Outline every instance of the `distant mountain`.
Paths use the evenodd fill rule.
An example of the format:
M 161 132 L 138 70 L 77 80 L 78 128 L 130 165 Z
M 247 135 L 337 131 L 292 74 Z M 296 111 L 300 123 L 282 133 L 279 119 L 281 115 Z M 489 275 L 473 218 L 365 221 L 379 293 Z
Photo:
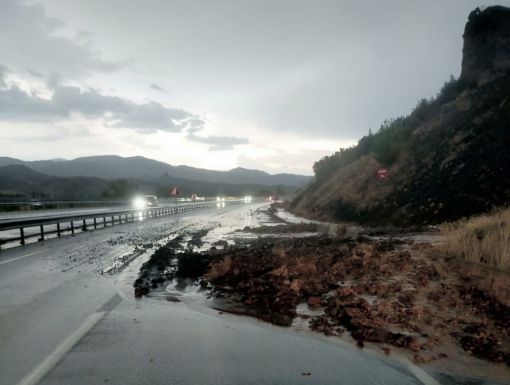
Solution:
M 17 164 L 6 165 L 0 168 L 0 196 L 23 196 L 27 198 L 46 198 L 69 199 L 76 199 L 97 198 L 102 196 L 103 192 L 107 188 L 108 182 L 99 178 L 81 177 L 64 178 L 51 176 L 39 173 L 23 165 Z
M 295 188 L 281 186 L 277 187 L 254 184 L 233 184 L 193 181 L 172 177 L 166 174 L 151 180 L 132 178 L 109 180 L 93 177 L 59 177 L 40 173 L 22 164 L 12 164 L 0 167 L 0 196 L 22 198 L 75 199 L 90 199 L 109 198 L 118 199 L 129 198 L 137 193 L 154 194 L 162 198 L 169 197 L 171 189 L 175 186 L 179 187 L 181 197 L 190 197 L 192 193 L 197 193 L 201 196 L 239 196 L 250 195 L 265 196 L 275 193 L 282 195 L 291 193 Z
M 470 14 L 465 29 L 461 78 L 449 80 L 434 100 L 423 99 L 409 116 L 401 117 L 385 123 L 377 133 L 363 137 L 356 146 L 342 150 L 320 160 L 314 165 L 315 179 L 290 205 L 294 213 L 319 219 L 374 224 L 428 224 L 454 220 L 467 216 L 489 211 L 494 207 L 510 205 L 510 8 L 488 7 L 483 10 L 477 9 Z
M 0 167 L 8 165 L 18 165 L 26 163 L 26 162 L 21 160 L 9 157 L 0 157 Z
M 218 171 L 196 168 L 188 166 L 173 166 L 166 163 L 139 156 L 131 157 L 124 157 L 109 155 L 103 156 L 94 156 L 77 158 L 72 160 L 56 160 L 24 161 L 17 159 L 5 157 L 0 157 L 0 166 L 15 164 L 22 164 L 36 171 L 49 175 L 64 177 L 85 176 L 106 179 L 132 178 L 147 179 L 155 179 L 167 174 L 172 177 L 195 181 L 234 184 L 248 184 L 270 186 L 276 185 L 297 187 L 302 186 L 310 180 L 309 176 L 289 174 L 278 174 L 272 175 L 262 171 L 240 168 L 236 168 L 229 171 Z

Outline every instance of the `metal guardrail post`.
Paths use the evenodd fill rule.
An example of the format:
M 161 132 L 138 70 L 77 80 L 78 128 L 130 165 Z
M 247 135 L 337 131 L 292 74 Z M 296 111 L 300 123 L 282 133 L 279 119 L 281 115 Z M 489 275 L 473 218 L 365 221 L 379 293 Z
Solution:
M 42 225 L 40 225 L 40 240 L 43 241 L 44 241 L 45 237 L 44 239 L 44 226 Z
M 20 227 L 20 244 L 22 245 L 26 244 L 25 243 L 24 228 L 22 227 Z
M 61 234 L 60 223 L 57 222 L 57 236 L 60 237 L 61 237 Z
M 74 237 L 75 234 L 74 227 L 74 223 L 72 219 L 70 222 L 71 232 Z

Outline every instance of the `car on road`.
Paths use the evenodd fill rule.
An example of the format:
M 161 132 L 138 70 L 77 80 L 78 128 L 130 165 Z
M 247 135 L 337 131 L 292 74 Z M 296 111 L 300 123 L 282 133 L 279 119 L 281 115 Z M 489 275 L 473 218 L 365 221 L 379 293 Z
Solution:
M 153 195 L 140 195 L 142 196 L 137 196 L 133 199 L 132 204 L 133 208 L 138 209 L 142 209 L 150 207 L 157 207 L 158 205 L 158 200 L 157 196 Z

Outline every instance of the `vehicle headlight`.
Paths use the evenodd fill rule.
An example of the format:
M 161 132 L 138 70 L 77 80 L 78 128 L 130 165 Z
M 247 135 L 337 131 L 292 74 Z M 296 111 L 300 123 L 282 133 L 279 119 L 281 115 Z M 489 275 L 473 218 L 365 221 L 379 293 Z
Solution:
M 140 197 L 135 197 L 132 203 L 134 208 L 138 210 L 144 209 L 146 205 L 146 203 L 144 199 Z

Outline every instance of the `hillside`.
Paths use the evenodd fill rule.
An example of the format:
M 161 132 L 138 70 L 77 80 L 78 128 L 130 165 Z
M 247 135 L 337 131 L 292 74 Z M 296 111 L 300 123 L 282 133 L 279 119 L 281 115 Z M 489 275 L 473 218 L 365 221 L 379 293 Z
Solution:
M 502 7 L 489 7 L 484 10 L 477 9 L 470 14 L 464 33 L 462 71 L 459 79 L 450 79 L 433 100 L 421 100 L 410 115 L 385 122 L 377 133 L 363 137 L 356 146 L 340 151 L 319 161 L 314 165 L 315 179 L 291 204 L 291 209 L 297 214 L 324 220 L 340 220 L 374 224 L 389 223 L 400 225 L 437 223 L 488 211 L 492 208 L 510 203 L 510 180 L 508 172 L 510 165 L 510 56 L 510 9 Z M 384 168 L 388 169 L 388 178 L 382 179 L 377 178 L 377 172 Z
M 94 156 L 77 158 L 72 160 L 56 160 L 24 161 L 17 159 L 5 157 L 0 157 L 0 166 L 15 164 L 22 164 L 36 171 L 49 175 L 64 177 L 86 176 L 107 179 L 129 178 L 148 179 L 156 179 L 167 173 L 173 177 L 193 181 L 234 184 L 250 184 L 270 186 L 280 185 L 289 186 L 302 186 L 310 180 L 308 176 L 289 174 L 278 174 L 272 175 L 262 171 L 237 168 L 227 171 L 216 171 L 184 166 L 173 166 L 166 163 L 138 156 L 132 157 L 124 157 L 109 155 L 103 156 Z
M 43 174 L 33 170 L 22 164 L 0 166 L 0 196 L 22 198 L 75 199 L 122 198 L 128 198 L 137 193 L 155 194 L 161 197 L 168 197 L 171 188 L 178 185 L 182 197 L 189 197 L 193 193 L 197 193 L 201 196 L 211 196 L 226 195 L 230 196 L 255 195 L 267 196 L 275 192 L 282 194 L 291 192 L 292 188 L 281 186 L 269 186 L 254 184 L 234 184 L 201 182 L 171 177 L 166 173 L 159 178 L 151 180 L 145 180 L 134 178 L 108 180 L 94 177 L 59 177 Z
M 101 197 L 109 182 L 98 178 L 84 177 L 63 178 L 51 176 L 39 173 L 23 165 L 18 164 L 0 167 L 0 196 L 11 196 L 31 198 L 46 198 L 81 199 Z

